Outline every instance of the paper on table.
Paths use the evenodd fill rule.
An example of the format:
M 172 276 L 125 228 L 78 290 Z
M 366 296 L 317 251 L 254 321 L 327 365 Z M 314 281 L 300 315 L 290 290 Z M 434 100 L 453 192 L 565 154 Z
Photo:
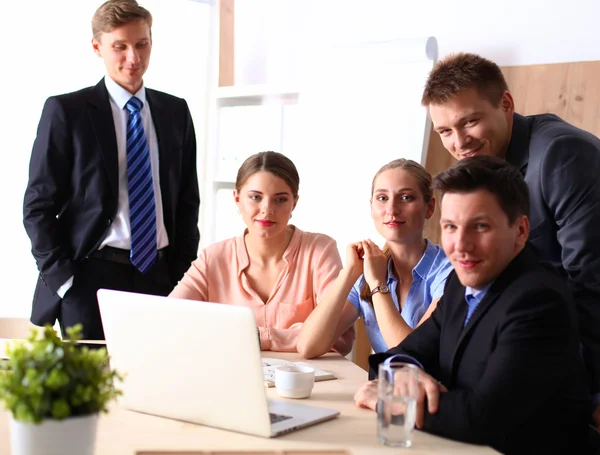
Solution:
M 274 387 L 275 366 L 282 365 L 288 365 L 307 366 L 315 369 L 315 382 L 336 379 L 336 376 L 332 373 L 319 369 L 312 365 L 302 362 L 291 362 L 274 358 L 262 358 L 262 362 L 265 385 L 269 387 Z

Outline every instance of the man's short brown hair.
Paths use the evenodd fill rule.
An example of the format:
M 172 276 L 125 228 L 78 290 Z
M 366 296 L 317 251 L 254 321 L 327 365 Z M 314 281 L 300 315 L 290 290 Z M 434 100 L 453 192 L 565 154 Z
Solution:
M 112 31 L 116 28 L 131 22 L 139 20 L 144 20 L 150 29 L 152 25 L 152 15 L 148 10 L 140 6 L 136 0 L 109 0 L 100 6 L 96 11 L 92 19 L 92 32 L 95 39 L 99 40 L 102 33 L 108 33 Z
M 435 64 L 427 79 L 421 102 L 423 106 L 438 105 L 444 104 L 459 93 L 465 90 L 474 88 L 495 107 L 499 106 L 504 92 L 509 89 L 506 81 L 498 65 L 492 61 L 475 54 L 467 53 L 452 54 Z

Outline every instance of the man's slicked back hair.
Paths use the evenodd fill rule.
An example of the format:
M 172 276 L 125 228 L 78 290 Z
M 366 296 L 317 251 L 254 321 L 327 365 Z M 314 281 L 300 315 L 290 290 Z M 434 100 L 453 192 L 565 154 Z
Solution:
M 463 159 L 445 171 L 438 174 L 434 177 L 434 188 L 440 192 L 442 200 L 446 193 L 468 194 L 483 189 L 493 194 L 507 217 L 511 226 L 521 215 L 529 216 L 529 192 L 528 187 L 522 175 L 518 169 L 504 160 L 496 157 L 488 156 L 476 156 Z

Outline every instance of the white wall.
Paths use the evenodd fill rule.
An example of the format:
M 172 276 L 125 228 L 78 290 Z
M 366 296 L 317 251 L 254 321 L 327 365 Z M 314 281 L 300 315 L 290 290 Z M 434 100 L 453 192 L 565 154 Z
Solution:
M 0 264 L 0 287 L 2 294 L 0 301 L 0 316 L 28 316 L 37 275 L 35 263 L 30 251 L 31 245 L 22 223 L 22 207 L 24 191 L 27 183 L 29 158 L 43 104 L 48 96 L 76 90 L 96 83 L 104 76 L 104 67 L 101 60 L 94 55 L 91 45 L 91 17 L 103 0 L 29 0 L 3 3 L 1 11 L 3 25 L 0 29 L 1 56 L 0 87 L 3 92 L 0 107 L 0 149 L 4 158 L 4 164 L 0 169 L 0 189 L 2 248 L 2 260 Z M 203 153 L 205 124 L 210 6 L 185 0 L 140 0 L 141 4 L 150 10 L 154 17 L 153 36 L 154 44 L 150 67 L 145 78 L 146 85 L 187 99 L 193 116 L 199 141 L 199 154 Z
M 366 41 L 435 36 L 438 40 L 440 56 L 459 51 L 475 52 L 492 59 L 502 66 L 589 60 L 600 60 L 600 35 L 597 30 L 600 16 L 600 2 L 596 0 L 506 0 L 499 2 L 456 0 L 430 0 L 426 1 L 382 0 L 236 0 L 236 83 L 268 82 L 294 75 L 300 64 L 297 56 L 313 46 L 328 42 Z

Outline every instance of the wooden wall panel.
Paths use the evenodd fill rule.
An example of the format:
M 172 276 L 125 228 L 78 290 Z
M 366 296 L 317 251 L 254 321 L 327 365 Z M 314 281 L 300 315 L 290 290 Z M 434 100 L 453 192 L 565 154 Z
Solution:
M 219 0 L 219 77 L 219 86 L 234 86 L 234 0 Z
M 525 115 L 544 113 L 554 113 L 574 125 L 600 136 L 600 61 L 594 61 L 514 67 L 504 67 L 503 71 L 512 94 L 515 100 L 516 111 Z
M 452 156 L 443 146 L 439 134 L 432 129 L 431 130 L 427 156 L 426 165 L 426 169 L 433 175 L 443 171 L 453 165 L 456 161 Z M 440 216 L 439 195 L 436 191 L 434 195 L 436 202 L 436 208 L 433 216 L 426 222 L 425 227 L 424 235 L 434 243 L 440 243 L 441 229 L 439 223 Z
M 544 113 L 553 113 L 574 125 L 600 136 L 600 60 L 590 62 L 579 62 L 511 67 L 506 67 L 502 69 L 515 102 L 516 112 L 525 115 Z M 438 134 L 432 131 L 429 144 L 426 168 L 434 175 L 452 165 L 455 161 L 443 147 Z M 426 234 L 432 242 L 440 243 L 439 206 L 426 227 Z

